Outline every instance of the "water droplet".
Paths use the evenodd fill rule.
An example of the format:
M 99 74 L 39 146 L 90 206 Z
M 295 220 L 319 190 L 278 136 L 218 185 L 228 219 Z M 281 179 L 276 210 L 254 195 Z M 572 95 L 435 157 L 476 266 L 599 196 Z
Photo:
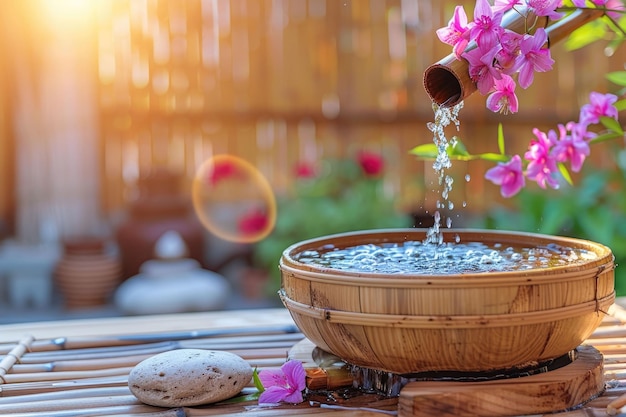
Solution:
M 465 181 L 468 182 L 469 182 L 471 178 L 470 174 L 466 174 L 465 177 Z

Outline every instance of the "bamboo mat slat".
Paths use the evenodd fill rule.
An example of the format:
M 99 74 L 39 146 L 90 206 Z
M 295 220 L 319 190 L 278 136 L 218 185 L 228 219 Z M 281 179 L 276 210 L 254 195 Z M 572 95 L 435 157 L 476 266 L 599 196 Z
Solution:
M 283 405 L 276 408 L 259 407 L 256 401 L 168 409 L 143 405 L 131 394 L 127 384 L 129 371 L 143 359 L 164 351 L 189 347 L 230 351 L 239 355 L 259 369 L 278 367 L 284 362 L 290 349 L 303 338 L 285 309 L 267 309 L 141 317 L 70 321 L 0 326 L 0 415 L 61 417 L 70 416 L 126 416 L 149 417 L 244 416 L 248 417 L 291 416 L 374 417 L 397 410 L 397 399 L 364 399 L 349 403 L 349 409 L 325 408 L 331 404 L 311 404 L 307 402 L 295 406 Z M 626 310 L 615 304 L 600 326 L 586 342 L 604 353 L 606 392 L 579 409 L 557 414 L 566 417 L 607 416 L 607 406 L 626 393 Z M 243 394 L 255 391 L 253 387 L 246 387 Z

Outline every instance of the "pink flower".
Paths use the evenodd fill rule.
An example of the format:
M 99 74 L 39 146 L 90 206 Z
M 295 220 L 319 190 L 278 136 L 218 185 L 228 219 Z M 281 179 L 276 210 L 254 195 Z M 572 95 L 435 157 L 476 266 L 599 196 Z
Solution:
M 229 178 L 238 176 L 240 174 L 237 167 L 234 162 L 228 161 L 219 161 L 212 166 L 212 168 L 209 172 L 208 179 L 209 183 L 214 186 L 221 181 Z
M 306 388 L 306 373 L 301 362 L 292 360 L 289 360 L 281 366 L 279 370 L 266 369 L 259 372 L 258 376 L 265 390 L 259 395 L 259 404 L 270 404 L 284 402 L 295 404 L 303 401 L 302 391 Z
M 436 30 L 436 33 L 438 37 L 442 42 L 453 46 L 453 51 L 458 59 L 469 42 L 469 40 L 466 34 L 468 30 L 467 21 L 467 17 L 465 12 L 463 6 L 457 5 L 455 8 L 454 14 L 447 26 Z
M 566 126 L 571 129 L 571 134 L 567 135 L 567 128 L 561 124 L 558 126 L 560 134 L 559 140 L 557 141 L 552 150 L 552 153 L 558 162 L 565 162 L 569 161 L 573 172 L 579 172 L 586 158 L 590 153 L 590 148 L 588 143 L 585 139 L 584 134 L 577 127 L 575 123 L 570 123 Z
M 511 197 L 519 192 L 525 185 L 525 181 L 522 170 L 522 162 L 519 155 L 515 155 L 507 163 L 498 163 L 498 165 L 488 170 L 485 175 L 485 178 L 491 181 L 495 184 L 501 186 L 501 195 L 506 198 Z
M 512 77 L 505 74 L 503 74 L 501 80 L 495 80 L 495 91 L 489 95 L 486 102 L 487 108 L 494 112 L 499 112 L 505 114 L 510 113 L 516 113 L 518 110 L 518 99 L 515 93 L 516 84 Z
M 485 49 L 489 49 L 496 45 L 500 35 L 503 31 L 501 24 L 503 12 L 494 12 L 488 0 L 476 0 L 476 3 L 474 11 L 474 19 L 473 24 L 470 29 L 470 39 L 475 40 L 478 45 Z
M 496 54 L 499 49 L 498 45 L 487 51 L 480 46 L 462 55 L 468 61 L 470 78 L 475 82 L 480 93 L 484 95 L 488 94 L 494 85 L 496 79 L 501 79 L 502 75 L 498 69 L 492 65 Z
M 495 0 L 495 2 L 493 8 L 494 12 L 505 12 L 511 9 L 516 6 L 521 5 L 522 5 L 522 1 L 520 0 Z
M 245 235 L 255 235 L 260 232 L 266 229 L 268 222 L 268 217 L 266 213 L 262 210 L 257 207 L 252 209 L 247 213 L 242 216 L 238 221 L 238 228 L 241 233 Z
M 516 71 L 516 59 L 519 54 L 520 47 L 520 43 L 523 37 L 522 35 L 512 31 L 507 30 L 500 36 L 500 44 L 501 48 L 497 53 L 495 57 L 496 62 L 502 73 L 510 75 Z
M 546 16 L 553 20 L 557 20 L 561 18 L 565 14 L 555 11 L 561 4 L 563 0 L 527 0 L 528 6 L 534 11 L 537 16 Z
M 608 93 L 607 94 L 603 94 L 596 92 L 590 92 L 590 103 L 584 105 L 581 109 L 579 122 L 586 125 L 598 123 L 601 117 L 611 117 L 617 120 L 618 116 L 618 112 L 616 108 L 613 104 L 617 101 L 618 97 L 616 95 Z
M 516 65 L 519 71 L 519 75 L 518 82 L 523 89 L 527 88 L 532 84 L 535 71 L 540 72 L 545 72 L 551 70 L 554 60 L 551 58 L 549 49 L 543 47 L 547 40 L 547 34 L 543 28 L 538 28 L 534 35 L 524 35 L 520 45 L 520 54 L 517 58 Z
M 381 174 L 384 167 L 384 163 L 383 159 L 380 155 L 373 153 L 365 151 L 361 151 L 357 157 L 359 163 L 364 173 L 368 176 L 377 176 Z
M 554 189 L 558 188 L 558 184 L 553 174 L 558 171 L 555 158 L 550 153 L 552 145 L 556 144 L 556 133 L 551 130 L 548 135 L 536 128 L 532 130 L 537 139 L 530 142 L 529 149 L 525 154 L 524 158 L 529 161 L 527 168 L 526 176 L 530 179 L 536 181 L 540 187 L 545 189 L 547 184 Z
M 297 178 L 314 178 L 316 175 L 316 171 L 313 165 L 309 163 L 305 162 L 301 162 L 296 165 L 295 172 Z

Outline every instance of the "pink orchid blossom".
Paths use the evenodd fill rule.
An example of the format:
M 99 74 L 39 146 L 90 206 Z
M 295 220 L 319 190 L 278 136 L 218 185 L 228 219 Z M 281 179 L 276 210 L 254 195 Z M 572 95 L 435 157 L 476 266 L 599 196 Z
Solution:
M 610 93 L 604 94 L 596 92 L 591 92 L 589 98 L 589 103 L 581 107 L 579 122 L 586 125 L 598 123 L 601 117 L 611 117 L 617 120 L 618 116 L 617 108 L 614 105 L 618 98 L 616 95 Z
M 581 131 L 577 129 L 575 123 L 568 123 L 567 127 L 559 123 L 558 128 L 560 133 L 559 138 L 552 149 L 552 153 L 558 162 L 570 162 L 570 165 L 573 172 L 579 172 L 586 158 L 590 153 L 590 148 L 588 143 L 585 139 L 584 135 L 580 135 Z M 569 129 L 571 129 L 569 135 L 567 134 Z
M 258 376 L 265 390 L 259 396 L 259 404 L 273 404 L 281 402 L 285 402 L 295 404 L 303 402 L 303 396 L 302 392 L 306 387 L 306 373 L 301 362 L 292 360 L 289 360 L 282 365 L 280 369 L 265 369 L 259 372 Z
M 484 95 L 488 94 L 496 82 L 494 81 L 502 78 L 502 74 L 497 68 L 492 65 L 495 56 L 498 51 L 499 47 L 497 46 L 487 51 L 480 46 L 462 55 L 468 61 L 470 78 L 475 82 L 480 93 Z
M 477 0 L 474 11 L 474 19 L 473 24 L 470 29 L 470 39 L 475 40 L 478 45 L 485 49 L 489 49 L 498 43 L 499 36 L 503 31 L 501 24 L 503 13 L 501 12 L 494 12 L 488 0 Z
M 538 140 L 532 140 L 529 146 L 529 150 L 525 153 L 524 158 L 529 161 L 527 168 L 526 176 L 530 179 L 535 181 L 540 187 L 545 189 L 547 185 L 555 189 L 559 186 L 558 181 L 553 177 L 558 170 L 554 156 L 550 152 L 552 147 L 556 142 L 556 134 L 552 129 L 547 135 L 536 128 L 532 130 Z
M 505 12 L 514 8 L 515 6 L 522 5 L 522 1 L 520 0 L 495 0 L 493 8 L 494 13 L 495 12 Z
M 545 16 L 553 20 L 557 20 L 563 17 L 564 13 L 560 13 L 555 10 L 562 4 L 562 0 L 527 0 L 528 5 L 534 12 L 538 16 Z
M 500 38 L 500 45 L 501 47 L 498 51 L 495 57 L 496 65 L 503 72 L 501 73 L 511 75 L 517 70 L 516 63 L 516 59 L 519 54 L 520 48 L 520 43 L 523 37 L 522 35 L 506 29 Z
M 465 49 L 469 42 L 468 33 L 469 28 L 467 22 L 467 16 L 463 7 L 464 6 L 456 5 L 453 17 L 449 21 L 448 26 L 435 30 L 438 37 L 442 42 L 453 46 L 453 51 L 456 57 L 460 58 L 461 54 Z
M 554 62 L 550 55 L 550 49 L 543 47 L 547 40 L 547 32 L 542 28 L 538 28 L 534 35 L 525 35 L 521 41 L 520 46 L 520 54 L 517 58 L 516 64 L 519 71 L 518 81 L 520 86 L 525 89 L 529 87 L 532 83 L 534 78 L 534 72 L 545 72 L 551 70 Z
M 515 93 L 516 84 L 512 77 L 505 74 L 503 74 L 501 80 L 495 80 L 495 91 L 489 95 L 486 102 L 487 108 L 494 112 L 499 112 L 505 114 L 518 112 L 518 99 Z
M 495 184 L 501 186 L 501 195 L 506 198 L 511 197 L 518 193 L 525 185 L 525 181 L 522 169 L 522 162 L 519 155 L 515 155 L 507 163 L 498 163 L 498 165 L 488 170 L 485 175 L 485 178 L 491 181 Z

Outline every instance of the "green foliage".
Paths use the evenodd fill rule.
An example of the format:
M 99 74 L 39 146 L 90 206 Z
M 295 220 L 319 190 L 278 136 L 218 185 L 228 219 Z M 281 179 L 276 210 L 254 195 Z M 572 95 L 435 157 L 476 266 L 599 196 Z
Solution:
M 254 255 L 257 265 L 269 271 L 273 279 L 271 291 L 275 292 L 279 287 L 280 279 L 278 265 L 281 254 L 289 246 L 300 241 L 329 234 L 368 229 L 404 227 L 411 227 L 411 218 L 397 209 L 391 199 L 383 194 L 382 177 L 366 175 L 357 161 L 349 159 L 335 159 L 324 162 L 322 173 L 312 178 L 297 178 L 292 193 L 277 198 L 278 215 L 274 230 L 267 238 L 255 244 Z
M 576 186 L 563 185 L 560 189 L 547 193 L 543 190 L 527 188 L 514 197 L 515 208 L 495 207 L 473 226 L 495 229 L 517 230 L 576 237 L 599 242 L 611 248 L 616 258 L 616 288 L 619 295 L 626 295 L 626 223 L 624 219 L 626 212 L 626 167 L 626 150 L 616 146 L 615 152 L 618 169 L 612 164 L 606 167 L 586 165 L 582 178 Z

